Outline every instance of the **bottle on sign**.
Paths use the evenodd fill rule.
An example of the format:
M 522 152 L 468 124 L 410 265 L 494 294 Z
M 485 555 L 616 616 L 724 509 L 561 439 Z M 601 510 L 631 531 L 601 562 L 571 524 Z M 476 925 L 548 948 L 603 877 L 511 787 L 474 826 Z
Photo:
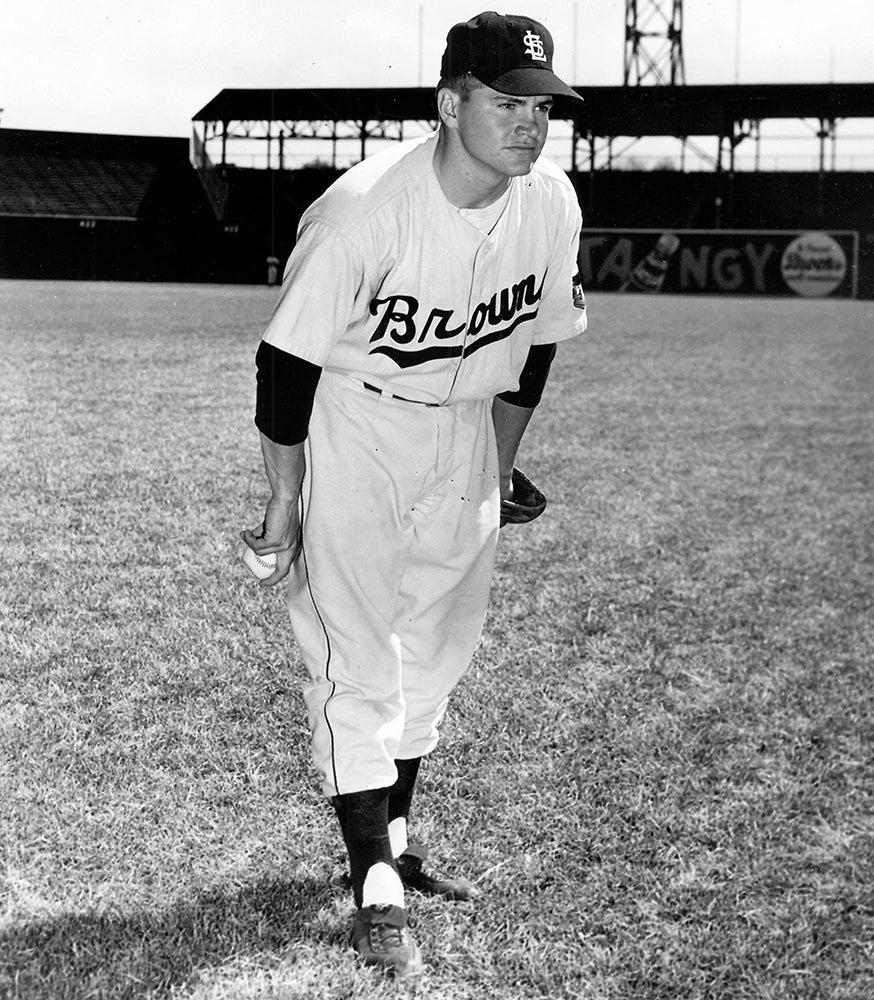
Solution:
M 659 292 L 663 285 L 670 260 L 676 252 L 680 244 L 680 239 L 673 233 L 663 233 L 651 251 L 633 269 L 627 278 L 620 287 L 620 291 L 651 293 Z

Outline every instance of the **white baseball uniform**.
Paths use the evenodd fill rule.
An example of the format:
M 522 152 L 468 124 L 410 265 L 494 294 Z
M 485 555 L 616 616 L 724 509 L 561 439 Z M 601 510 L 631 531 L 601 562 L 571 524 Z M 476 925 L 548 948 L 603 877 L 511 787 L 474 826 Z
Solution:
M 516 388 L 531 346 L 569 339 L 586 329 L 585 305 L 574 280 L 581 223 L 577 198 L 564 172 L 541 157 L 527 176 L 514 177 L 491 232 L 484 233 L 446 199 L 433 168 L 436 135 L 398 145 L 349 169 L 305 214 L 264 341 L 322 367 L 306 444 L 307 469 L 301 496 L 303 553 L 292 569 L 288 595 L 292 626 L 311 678 L 305 689 L 315 761 L 327 796 L 390 786 L 396 777 L 394 760 L 423 756 L 434 748 L 447 699 L 472 657 L 485 616 L 499 525 L 498 465 L 490 403 L 496 394 Z

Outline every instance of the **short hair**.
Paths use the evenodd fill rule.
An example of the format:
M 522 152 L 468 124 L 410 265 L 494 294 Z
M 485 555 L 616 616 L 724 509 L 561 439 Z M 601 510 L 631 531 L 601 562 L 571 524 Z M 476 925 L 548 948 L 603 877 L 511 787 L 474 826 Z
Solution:
M 466 102 L 470 100 L 470 96 L 474 90 L 483 88 L 484 84 L 469 72 L 460 75 L 447 78 L 441 78 L 437 86 L 438 91 L 443 88 L 449 89 L 456 93 L 458 93 L 462 102 Z

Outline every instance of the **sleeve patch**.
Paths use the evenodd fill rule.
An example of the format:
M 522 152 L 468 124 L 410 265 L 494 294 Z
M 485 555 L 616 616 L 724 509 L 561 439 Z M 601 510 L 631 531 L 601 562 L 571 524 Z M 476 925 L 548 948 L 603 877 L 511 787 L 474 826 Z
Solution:
M 585 311 L 586 307 L 586 303 L 580 271 L 573 276 L 572 288 L 573 304 L 575 308 Z

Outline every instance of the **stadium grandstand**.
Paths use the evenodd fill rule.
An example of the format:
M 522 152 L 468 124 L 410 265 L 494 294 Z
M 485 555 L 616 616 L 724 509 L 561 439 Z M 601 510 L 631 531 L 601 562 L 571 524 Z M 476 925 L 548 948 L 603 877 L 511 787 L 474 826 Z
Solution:
M 0 275 L 7 277 L 137 280 L 205 280 L 212 276 L 202 251 L 215 234 L 216 222 L 203 189 L 189 163 L 187 141 L 183 139 L 0 129 Z
M 425 132 L 432 127 L 433 92 L 420 87 L 388 90 L 224 90 L 193 116 L 193 140 L 0 129 L 0 276 L 145 280 L 260 282 L 271 280 L 292 247 L 302 211 L 346 168 L 336 159 L 339 146 L 353 147 L 352 162 L 382 144 Z M 619 232 L 693 231 L 699 233 L 834 232 L 846 262 L 848 294 L 874 295 L 874 172 L 835 170 L 827 155 L 836 135 L 836 121 L 874 118 L 874 84 L 694 87 L 680 86 L 577 88 L 586 100 L 579 113 L 559 108 L 554 131 L 567 135 L 567 170 L 580 198 L 587 231 Z M 819 168 L 810 171 L 736 170 L 736 149 L 756 141 L 760 121 L 774 118 L 818 120 Z M 608 153 L 617 137 L 667 136 L 685 144 L 707 137 L 719 141 L 710 169 L 641 169 Z M 711 241 L 713 255 L 747 252 Z M 699 265 L 703 251 L 690 246 L 689 274 Z M 610 288 L 598 267 L 590 286 Z M 768 253 L 784 252 L 776 243 Z M 306 148 L 306 160 L 294 151 Z

